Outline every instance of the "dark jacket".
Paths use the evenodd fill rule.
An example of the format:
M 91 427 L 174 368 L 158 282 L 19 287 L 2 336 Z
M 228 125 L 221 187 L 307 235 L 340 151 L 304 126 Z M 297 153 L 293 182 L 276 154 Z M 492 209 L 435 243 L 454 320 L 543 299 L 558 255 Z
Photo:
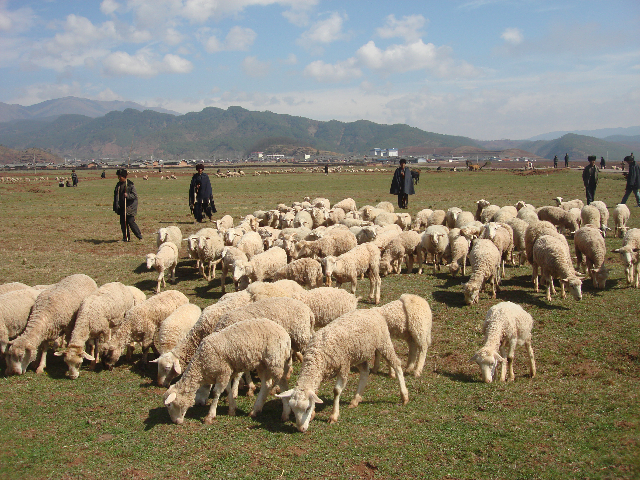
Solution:
M 114 190 L 114 194 L 113 211 L 122 216 L 122 209 L 124 206 L 124 197 L 125 189 L 127 194 L 126 203 L 126 214 L 134 217 L 137 213 L 138 199 L 136 190 L 134 184 L 131 180 L 127 179 L 126 184 L 126 190 L 123 183 L 118 182 Z
M 595 164 L 593 166 L 589 164 L 584 169 L 582 175 L 583 183 L 585 187 L 594 186 L 598 185 L 598 175 L 599 171 Z
M 197 202 L 206 202 L 212 199 L 212 187 L 208 175 L 204 173 L 200 174 L 197 173 L 192 176 L 192 178 L 189 190 L 189 205 L 192 205 Z
M 411 195 L 415 193 L 410 168 L 406 165 L 403 170 L 400 166 L 395 170 L 392 181 L 390 190 L 390 194 L 394 194 L 397 195 L 403 193 Z M 404 179 L 402 173 L 404 170 Z
M 630 190 L 640 189 L 640 165 L 639 167 L 634 159 L 633 161 L 629 162 L 628 161 L 629 171 L 627 175 L 627 180 L 626 189 L 632 189 Z

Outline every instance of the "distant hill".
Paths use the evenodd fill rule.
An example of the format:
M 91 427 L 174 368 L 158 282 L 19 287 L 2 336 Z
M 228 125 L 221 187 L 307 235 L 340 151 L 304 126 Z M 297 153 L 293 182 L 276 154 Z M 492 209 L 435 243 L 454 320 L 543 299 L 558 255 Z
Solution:
M 19 120 L 51 120 L 65 114 L 78 114 L 93 118 L 101 117 L 112 111 L 123 111 L 128 108 L 130 108 L 141 111 L 148 110 L 164 113 L 179 115 L 178 113 L 158 107 L 145 107 L 134 102 L 126 101 L 98 101 L 70 96 L 62 98 L 50 100 L 29 106 L 24 106 L 13 104 L 8 104 L 0 102 L 0 122 L 9 122 Z
M 22 151 L 11 149 L 0 145 L 0 164 L 34 163 L 34 159 L 37 164 L 48 163 L 61 163 L 63 159 L 52 153 L 38 149 L 33 148 Z
M 640 135 L 640 126 L 632 126 L 634 127 L 618 128 L 610 128 L 591 130 L 561 131 L 552 132 L 539 135 L 529 138 L 530 141 L 543 140 L 552 140 L 560 138 L 567 134 L 571 133 L 579 135 L 588 136 L 604 139 L 611 136 L 635 136 Z

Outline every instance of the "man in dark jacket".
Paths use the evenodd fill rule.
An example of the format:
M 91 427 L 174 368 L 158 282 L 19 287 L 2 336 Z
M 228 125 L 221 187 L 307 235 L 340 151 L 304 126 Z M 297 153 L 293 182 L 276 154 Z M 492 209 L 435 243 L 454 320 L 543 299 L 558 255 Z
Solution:
M 197 173 L 192 176 L 189 192 L 189 205 L 197 223 L 203 221 L 203 212 L 212 222 L 212 215 L 216 210 L 212 194 L 212 187 L 208 175 L 203 173 L 204 168 L 204 164 L 200 163 L 196 165 Z
M 600 167 L 601 169 L 605 169 L 606 167 L 606 162 L 604 158 L 604 157 L 601 156 L 600 163 Z
M 119 180 L 114 190 L 114 194 L 113 211 L 120 216 L 120 223 L 123 236 L 122 242 L 130 242 L 130 229 L 138 239 L 142 240 L 142 235 L 135 221 L 135 217 L 137 213 L 138 199 L 137 193 L 134 184 L 131 180 L 127 180 L 128 173 L 126 169 L 121 169 L 116 172 Z
M 556 154 L 553 159 L 553 167 L 556 168 L 557 168 L 558 164 L 558 158 Z
M 631 155 L 624 158 L 624 162 L 626 162 L 629 168 L 628 173 L 623 173 L 626 177 L 627 181 L 626 186 L 625 193 L 620 203 L 625 204 L 632 191 L 636 198 L 637 206 L 640 207 L 640 196 L 639 192 L 640 186 L 640 166 L 637 165 L 632 152 Z
M 76 170 L 72 170 L 71 179 L 72 177 L 72 183 L 73 187 L 77 187 L 78 183 L 78 177 L 75 171 Z
M 400 209 L 408 209 L 408 195 L 415 194 L 410 168 L 406 164 L 406 159 L 399 159 L 399 167 L 395 170 L 392 181 L 390 190 L 390 194 L 398 195 L 398 205 Z
M 566 168 L 570 167 L 569 166 L 569 157 L 568 153 L 565 153 L 564 161 L 565 167 Z
M 596 155 L 592 155 L 587 158 L 589 163 L 584 169 L 582 175 L 583 183 L 586 189 L 586 193 L 587 205 L 589 205 L 594 199 L 596 189 L 598 182 L 598 175 L 599 171 L 595 164 L 596 160 Z

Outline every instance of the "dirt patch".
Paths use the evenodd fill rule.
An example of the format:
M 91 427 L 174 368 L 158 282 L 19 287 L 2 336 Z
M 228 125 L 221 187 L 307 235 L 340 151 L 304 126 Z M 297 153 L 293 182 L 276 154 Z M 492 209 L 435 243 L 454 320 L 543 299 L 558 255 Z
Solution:
M 350 470 L 354 471 L 358 476 L 359 478 L 364 479 L 371 479 L 375 478 L 375 473 L 378 469 L 378 467 L 370 462 L 369 461 L 365 461 L 351 467 Z

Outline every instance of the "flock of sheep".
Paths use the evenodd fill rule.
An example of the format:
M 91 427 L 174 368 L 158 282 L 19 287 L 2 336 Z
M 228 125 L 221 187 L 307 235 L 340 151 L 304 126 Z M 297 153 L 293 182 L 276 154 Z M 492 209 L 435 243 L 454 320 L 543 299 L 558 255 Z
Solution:
M 596 288 L 604 288 L 609 272 L 604 263 L 609 211 L 601 201 L 584 207 L 579 199 L 566 203 L 558 196 L 556 206 L 534 207 L 519 201 L 515 206 L 500 207 L 479 199 L 476 213 L 456 209 L 420 211 L 413 219 L 406 213 L 397 214 L 389 202 L 358 208 L 350 197 L 332 206 L 326 198 L 308 199 L 267 211 L 255 211 L 236 225 L 228 215 L 184 239 L 177 226 L 157 230 L 157 252 L 147 255 L 147 267 L 158 270 L 156 294 L 149 298 L 139 289 L 116 282 L 99 286 L 85 274 L 72 275 L 53 285 L 28 286 L 17 282 L 0 285 L 0 351 L 6 356 L 6 375 L 22 375 L 30 364 L 38 361 L 37 372 L 43 372 L 49 347 L 66 361 L 68 378 L 77 379 L 84 359 L 90 361 L 92 370 L 101 360 L 110 370 L 125 352 L 130 357 L 135 344 L 141 345 L 145 363 L 150 347 L 157 353 L 157 383 L 168 388 L 163 397 L 172 421 L 181 424 L 189 406 L 206 403 L 213 389 L 213 399 L 205 423 L 213 422 L 221 393 L 227 390 L 230 416 L 235 412 L 239 383 L 244 379 L 251 396 L 255 389 L 250 372 L 256 372 L 261 384 L 250 416 L 258 415 L 272 389 L 282 401 L 284 422 L 294 413 L 297 429 L 306 432 L 320 402 L 317 391 L 323 381 L 336 377 L 331 423 L 338 420 L 340 396 L 352 367 L 357 367 L 361 376 L 351 406 L 358 406 L 368 379 L 370 361 L 377 372 L 382 357 L 388 362 L 390 375 L 398 380 L 402 404 L 410 401 L 403 372 L 420 377 L 431 340 L 432 313 L 428 301 L 410 293 L 379 307 L 382 276 L 399 273 L 404 262 L 407 273 L 422 272 L 424 263 L 432 263 L 434 271 L 447 267 L 452 275 L 466 275 L 467 259 L 472 269 L 464 288 L 465 303 L 477 303 L 481 291 L 490 288 L 495 299 L 506 263 L 531 263 L 536 291 L 541 277 L 550 302 L 555 279 L 579 301 L 583 275 L 575 270 L 565 235 L 573 235 L 578 270 L 584 267 Z M 537 373 L 531 339 L 532 317 L 517 304 L 502 301 L 488 311 L 483 328 L 484 344 L 471 359 L 479 365 L 483 380 L 491 383 L 500 364 L 502 380 L 514 380 L 513 362 L 516 345 L 526 345 L 531 377 Z M 167 270 L 173 282 L 183 242 L 201 275 L 210 282 L 220 266 L 222 292 L 229 275 L 236 289 L 202 311 L 178 290 L 161 290 Z M 624 235 L 623 245 L 619 250 L 629 283 L 637 288 L 640 276 L 640 229 L 626 229 L 630 211 L 624 204 L 612 209 L 616 235 Z M 358 310 L 357 281 L 367 275 L 373 308 Z M 392 337 L 408 343 L 408 360 L 404 370 L 392 344 Z M 289 388 L 292 361 L 297 358 L 303 363 L 294 388 Z M 351 292 L 330 285 L 350 282 Z

